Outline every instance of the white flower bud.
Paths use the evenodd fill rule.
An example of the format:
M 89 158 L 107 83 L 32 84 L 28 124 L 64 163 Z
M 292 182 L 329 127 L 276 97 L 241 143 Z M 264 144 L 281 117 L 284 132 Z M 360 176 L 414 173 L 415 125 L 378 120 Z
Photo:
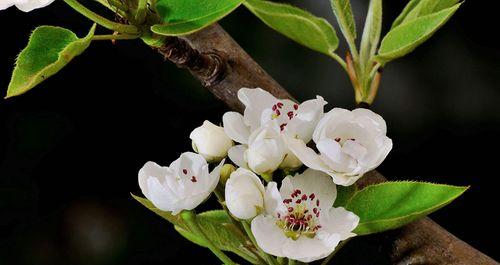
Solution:
M 265 190 L 263 185 L 257 175 L 247 169 L 241 168 L 232 173 L 226 184 L 225 193 L 226 204 L 231 214 L 240 219 L 250 219 L 258 215 L 260 210 L 264 209 L 264 194 Z
M 268 124 L 255 131 L 250 137 L 248 148 L 246 151 L 245 156 L 249 168 L 258 174 L 266 174 L 274 172 L 282 162 L 286 153 L 286 148 L 278 126 L 273 122 L 269 122 Z
M 234 143 L 225 133 L 223 128 L 215 125 L 209 121 L 205 121 L 203 125 L 193 130 L 190 135 L 191 141 L 192 139 L 193 149 L 205 158 L 209 162 L 218 162 L 227 156 L 228 150 L 232 147 Z

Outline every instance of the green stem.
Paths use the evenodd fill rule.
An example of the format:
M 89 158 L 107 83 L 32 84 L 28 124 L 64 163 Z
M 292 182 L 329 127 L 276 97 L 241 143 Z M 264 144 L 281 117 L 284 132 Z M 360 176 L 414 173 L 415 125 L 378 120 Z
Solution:
M 147 12 L 147 0 L 139 0 L 138 3 L 137 12 L 136 10 L 135 18 L 137 23 L 142 24 L 145 20 Z
M 296 261 L 292 259 L 289 259 L 288 261 L 288 265 L 296 265 Z
M 110 30 L 119 32 L 124 34 L 137 35 L 140 33 L 138 28 L 132 25 L 127 25 L 119 23 L 114 22 L 105 18 L 90 10 L 81 4 L 76 0 L 64 0 L 69 6 L 79 13 L 98 24 Z
M 135 39 L 139 38 L 139 35 L 131 35 L 123 34 L 115 35 L 112 34 L 108 35 L 94 35 L 92 39 L 93 41 L 104 40 L 128 40 Z
M 182 213 L 181 211 L 181 216 L 191 231 L 192 232 L 201 237 L 205 242 L 207 246 L 224 264 L 229 265 L 236 265 L 230 258 L 214 245 L 201 229 L 197 221 L 197 217 L 194 211 L 183 211 Z
M 254 236 L 248 223 L 244 221 L 242 221 L 242 224 L 244 229 L 251 241 L 258 250 L 261 257 L 265 259 L 268 264 L 273 265 L 279 265 L 279 264 L 274 258 L 263 251 L 258 245 Z
M 327 265 L 329 262 L 342 247 L 351 239 L 347 239 L 347 240 L 342 241 L 331 254 L 326 257 L 321 264 L 322 265 Z

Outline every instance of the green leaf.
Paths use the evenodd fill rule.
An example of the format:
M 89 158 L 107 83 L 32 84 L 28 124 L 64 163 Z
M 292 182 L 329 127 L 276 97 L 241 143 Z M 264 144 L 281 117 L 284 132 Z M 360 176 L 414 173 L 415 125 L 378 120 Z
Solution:
M 224 210 L 214 210 L 213 211 L 209 211 L 198 214 L 197 220 L 202 230 L 209 239 L 219 248 L 226 251 L 231 251 L 235 249 L 239 249 L 247 244 L 245 235 L 242 234 L 234 225 Z M 179 227 L 176 230 L 182 229 L 181 234 L 198 245 L 206 247 L 204 240 L 194 235 L 186 229 Z
M 461 4 L 458 4 L 454 6 L 435 13 L 418 18 L 403 24 L 391 30 L 383 39 L 376 60 L 382 63 L 386 63 L 387 62 L 403 56 L 409 53 L 429 38 L 442 26 L 447 22 L 450 17 L 454 14 Z
M 95 30 L 95 23 L 86 37 L 80 39 L 71 31 L 63 28 L 50 26 L 40 26 L 33 31 L 30 37 L 27 47 L 21 51 L 18 57 L 7 92 L 6 98 L 20 95 L 28 91 L 59 71 L 71 61 L 76 56 L 80 55 L 83 51 L 89 47 Z
M 337 186 L 337 196 L 334 203 L 333 207 L 345 207 L 350 200 L 356 193 L 358 189 L 356 185 L 352 185 L 348 186 Z
M 354 44 L 354 39 L 355 41 L 357 35 L 355 22 L 351 7 L 350 0 L 331 0 L 331 5 L 335 16 L 338 22 L 342 32 L 347 41 L 349 45 Z
M 213 211 L 209 211 L 198 214 L 197 219 L 199 225 L 204 234 L 208 237 L 215 246 L 225 251 L 230 251 L 245 258 L 249 257 L 253 260 L 259 259 L 245 247 L 251 245 L 250 241 L 247 242 L 247 237 L 231 222 L 230 218 L 224 210 L 215 210 Z M 206 243 L 204 239 L 194 234 L 187 229 L 176 225 L 175 228 L 183 237 L 200 246 L 207 247 Z
M 360 53 L 361 61 L 363 64 L 367 65 L 368 61 L 372 58 L 376 51 L 380 37 L 382 25 L 382 0 L 371 0 L 370 3 L 366 20 L 363 32 L 361 44 L 361 49 Z
M 405 7 L 400 15 L 396 19 L 393 23 L 391 29 L 395 28 L 401 24 L 408 22 L 414 19 L 440 11 L 446 8 L 450 8 L 459 2 L 459 0 L 411 0 Z
M 134 199 L 153 212 L 170 222 L 175 225 L 180 227 L 184 229 L 187 229 L 185 224 L 180 215 L 173 215 L 169 212 L 166 212 L 159 209 L 154 206 L 148 199 L 133 195 L 132 193 L 131 195 Z
M 369 186 L 358 192 L 353 196 L 346 206 L 346 209 L 355 213 L 360 217 L 360 223 L 354 232 L 359 235 L 363 235 L 380 232 L 400 227 L 431 213 L 439 209 L 448 204 L 462 194 L 469 187 L 462 187 L 428 183 L 404 181 L 402 182 L 386 182 L 379 184 Z
M 244 4 L 248 9 L 270 27 L 298 43 L 311 49 L 325 54 L 330 55 L 338 48 L 338 38 L 333 28 L 325 19 L 317 17 L 306 11 L 290 5 L 259 0 L 247 0 Z
M 233 11 L 241 4 L 243 0 L 181 0 L 159 0 L 156 6 L 158 12 L 164 23 L 162 24 L 153 25 L 151 28 L 152 32 L 162 35 L 171 36 L 186 35 L 202 29 L 218 21 Z

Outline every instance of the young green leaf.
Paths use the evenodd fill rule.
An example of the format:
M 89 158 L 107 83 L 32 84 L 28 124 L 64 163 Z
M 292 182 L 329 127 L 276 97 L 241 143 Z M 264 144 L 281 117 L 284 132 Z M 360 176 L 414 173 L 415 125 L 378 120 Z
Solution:
M 382 0 L 371 0 L 369 6 L 368 12 L 362 36 L 360 56 L 363 63 L 368 66 L 368 62 L 372 57 L 375 54 L 380 37 L 382 25 Z
M 244 246 L 248 245 L 246 237 L 231 221 L 230 218 L 225 211 L 219 210 L 215 210 L 209 211 L 198 214 L 197 220 L 203 232 L 211 241 L 215 246 L 225 251 L 231 251 L 239 255 L 243 252 L 247 255 L 253 256 Z M 194 243 L 201 246 L 206 247 L 206 243 L 204 239 L 194 234 L 185 228 L 179 226 L 175 226 L 175 229 L 184 237 Z
M 459 0 L 411 0 L 405 7 L 400 15 L 396 19 L 393 23 L 391 29 L 392 29 L 402 24 L 410 21 L 414 19 L 440 11 L 446 8 L 450 8 L 459 2 Z
M 18 57 L 7 92 L 6 98 L 23 94 L 59 71 L 71 61 L 75 57 L 81 54 L 90 45 L 95 29 L 95 23 L 86 37 L 80 39 L 71 31 L 63 28 L 50 26 L 40 26 L 33 31 L 30 37 L 27 47 L 21 51 Z
M 333 11 L 341 30 L 351 49 L 355 49 L 355 40 L 357 36 L 355 22 L 351 7 L 350 0 L 331 0 L 331 4 Z
M 153 25 L 151 28 L 152 32 L 162 35 L 171 36 L 186 35 L 202 29 L 214 23 L 223 18 L 239 6 L 243 0 L 219 0 L 215 1 L 211 0 L 159 0 L 157 3 L 156 8 L 164 23 L 162 24 Z
M 469 187 L 461 187 L 437 184 L 417 182 L 404 181 L 402 182 L 386 182 L 366 187 L 362 190 L 356 193 L 346 205 L 346 209 L 355 213 L 360 217 L 360 223 L 354 232 L 359 235 L 363 235 L 380 232 L 400 227 L 431 213 L 445 206 L 462 194 Z
M 325 19 L 317 17 L 299 8 L 295 7 L 289 5 L 260 0 L 248 0 L 243 3 L 248 9 L 270 27 L 291 39 L 313 50 L 329 55 L 338 47 L 338 38 L 333 28 Z
M 148 199 L 137 196 L 133 194 L 131 194 L 132 197 L 141 204 L 145 207 L 161 217 L 165 219 L 176 226 L 178 226 L 182 228 L 183 229 L 187 229 L 186 224 L 185 226 L 183 219 L 179 216 L 181 215 L 173 215 L 169 212 L 166 212 L 159 209 L 154 206 Z
M 376 60 L 382 63 L 386 63 L 387 62 L 403 56 L 409 53 L 429 38 L 442 26 L 448 21 L 450 17 L 454 14 L 461 4 L 457 4 L 457 5 L 429 15 L 423 16 L 401 25 L 391 30 L 383 39 Z

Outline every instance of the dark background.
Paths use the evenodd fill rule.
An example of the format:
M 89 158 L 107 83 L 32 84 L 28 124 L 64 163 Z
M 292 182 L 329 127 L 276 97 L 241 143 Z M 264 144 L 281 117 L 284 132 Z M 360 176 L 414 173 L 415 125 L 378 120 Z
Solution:
M 190 149 L 189 132 L 207 119 L 218 123 L 227 108 L 199 85 L 186 71 L 177 69 L 139 41 L 123 41 L 113 45 L 107 42 L 94 42 L 89 49 L 58 74 L 26 94 L 9 100 L 0 100 L 0 264 L 175 264 L 181 257 L 188 263 L 219 264 L 209 251 L 193 246 L 175 232 L 169 224 L 133 201 L 128 192 L 139 194 L 137 171 L 148 159 L 167 165 L 182 152 Z M 500 146 L 500 74 L 498 42 L 493 39 L 498 32 L 497 13 L 483 1 L 471 0 L 465 2 L 456 15 L 429 41 L 408 56 L 389 64 L 384 73 L 379 94 L 373 108 L 386 119 L 395 147 L 379 170 L 392 180 L 412 179 L 459 185 L 471 185 L 471 189 L 449 206 L 432 215 L 433 219 L 463 240 L 496 259 L 500 259 L 498 251 L 498 153 Z M 268 72 L 301 101 L 321 94 L 329 101 L 328 109 L 334 106 L 352 108 L 354 95 L 346 75 L 334 61 L 300 46 L 270 30 L 242 8 L 222 21 L 223 26 Z M 40 24 L 57 25 L 71 29 L 83 37 L 92 24 L 59 1 L 49 7 L 26 14 L 13 8 L 0 12 L 1 37 L 0 46 L 0 94 L 5 94 L 16 55 L 26 44 L 30 31 Z M 380 254 L 376 237 L 355 238 L 340 252 L 336 264 L 385 264 L 388 260 Z M 316 14 L 333 21 L 328 0 L 294 2 Z M 405 4 L 395 0 L 384 3 L 384 33 Z M 368 1 L 357 0 L 352 4 L 360 32 Z M 343 45 L 338 52 L 345 54 Z

